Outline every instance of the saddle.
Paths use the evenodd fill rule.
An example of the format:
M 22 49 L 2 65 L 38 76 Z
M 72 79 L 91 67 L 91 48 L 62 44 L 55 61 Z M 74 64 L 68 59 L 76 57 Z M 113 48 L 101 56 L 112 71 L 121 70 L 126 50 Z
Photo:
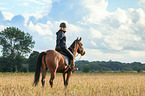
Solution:
M 69 64 L 69 58 L 66 53 L 65 53 L 62 51 L 58 51 L 63 57 L 65 61 L 65 65 L 68 66 Z

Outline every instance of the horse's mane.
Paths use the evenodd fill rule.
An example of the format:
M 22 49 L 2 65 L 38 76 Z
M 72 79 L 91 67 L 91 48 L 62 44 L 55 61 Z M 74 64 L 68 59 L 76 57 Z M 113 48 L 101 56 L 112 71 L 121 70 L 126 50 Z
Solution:
M 70 46 L 68 49 L 73 53 L 74 50 L 76 46 L 75 47 L 76 43 L 75 45 L 76 41 L 76 39 Z

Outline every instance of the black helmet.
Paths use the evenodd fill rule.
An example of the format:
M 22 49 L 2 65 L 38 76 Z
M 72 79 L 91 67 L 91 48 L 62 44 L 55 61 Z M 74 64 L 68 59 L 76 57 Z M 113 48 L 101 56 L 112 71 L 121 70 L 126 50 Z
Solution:
M 60 24 L 60 27 L 66 28 L 66 24 L 64 22 Z

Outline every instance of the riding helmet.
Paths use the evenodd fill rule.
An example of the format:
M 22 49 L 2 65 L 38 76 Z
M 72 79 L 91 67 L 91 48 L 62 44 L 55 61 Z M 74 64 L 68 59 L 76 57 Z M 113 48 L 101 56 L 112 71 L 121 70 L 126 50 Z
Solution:
M 60 24 L 60 27 L 66 28 L 66 24 L 64 22 Z

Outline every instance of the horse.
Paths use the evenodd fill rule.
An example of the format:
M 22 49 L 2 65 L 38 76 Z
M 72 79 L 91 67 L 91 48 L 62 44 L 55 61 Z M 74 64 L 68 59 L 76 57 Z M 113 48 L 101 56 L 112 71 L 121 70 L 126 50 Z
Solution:
M 38 55 L 36 69 L 34 79 L 34 81 L 33 85 L 36 86 L 38 84 L 40 76 L 40 70 L 42 73 L 42 77 L 41 81 L 42 85 L 43 88 L 45 84 L 45 80 L 47 69 L 49 70 L 51 75 L 50 74 L 50 78 L 49 82 L 52 89 L 53 85 L 53 81 L 56 75 L 56 72 L 64 74 L 63 75 L 64 85 L 67 89 L 69 79 L 72 74 L 72 70 L 70 69 L 69 65 L 67 65 L 66 66 L 65 61 L 62 55 L 58 52 L 54 50 L 47 50 L 46 52 L 42 52 Z M 79 40 L 78 37 L 71 45 L 68 49 L 73 53 L 75 59 L 76 53 L 81 54 L 82 57 L 85 53 L 83 46 L 83 44 L 81 42 L 81 36 Z

